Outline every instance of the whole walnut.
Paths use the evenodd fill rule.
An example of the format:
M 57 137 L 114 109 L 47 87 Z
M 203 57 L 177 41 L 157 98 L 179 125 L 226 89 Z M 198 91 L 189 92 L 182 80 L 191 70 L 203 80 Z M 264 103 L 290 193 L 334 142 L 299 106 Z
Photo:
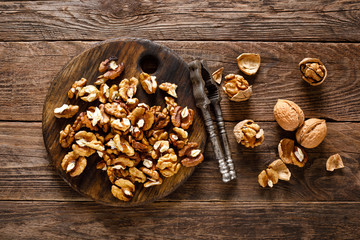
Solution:
M 274 116 L 278 124 L 285 130 L 290 131 L 294 131 L 304 123 L 305 116 L 302 110 L 298 105 L 293 102 L 289 100 L 278 99 L 277 103 L 274 107 Z
M 299 144 L 306 148 L 314 148 L 318 146 L 324 139 L 326 135 L 327 131 L 326 121 L 320 119 L 312 118 L 307 120 L 306 120 L 302 126 L 297 130 L 296 135 L 296 139 Z

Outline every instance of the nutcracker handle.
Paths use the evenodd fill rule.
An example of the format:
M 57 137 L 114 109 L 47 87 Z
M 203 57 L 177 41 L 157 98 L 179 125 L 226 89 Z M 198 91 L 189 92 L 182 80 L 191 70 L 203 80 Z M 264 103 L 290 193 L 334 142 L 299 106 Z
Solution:
M 225 160 L 228 167 L 229 168 L 230 180 L 232 180 L 236 178 L 236 173 L 234 167 L 233 160 L 232 160 L 230 148 L 228 139 L 225 128 L 225 124 L 223 119 L 219 102 L 218 102 L 214 104 L 213 105 L 214 109 L 219 133 L 223 144 L 223 147 L 225 156 Z
M 206 108 L 202 109 L 205 125 L 209 134 L 210 140 L 214 151 L 215 157 L 218 161 L 219 165 L 219 170 L 222 175 L 222 181 L 224 182 L 228 182 L 232 179 L 229 170 L 227 163 L 225 161 L 224 155 L 222 151 L 221 145 L 218 138 L 216 134 L 215 127 L 210 114 L 209 107 L 207 106 Z

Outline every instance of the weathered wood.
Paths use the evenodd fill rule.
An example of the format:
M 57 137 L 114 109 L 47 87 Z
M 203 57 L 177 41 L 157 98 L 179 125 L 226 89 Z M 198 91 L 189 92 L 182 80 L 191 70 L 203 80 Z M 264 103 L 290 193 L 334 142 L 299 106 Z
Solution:
M 69 99 L 67 94 L 73 83 L 82 77 L 86 77 L 88 85 L 93 84 L 99 75 L 99 63 L 112 56 L 119 58 L 125 67 L 121 77 L 129 79 L 134 76 L 138 78 L 143 71 L 156 76 L 157 85 L 166 82 L 178 84 L 176 103 L 182 106 L 186 106 L 194 110 L 192 126 L 187 130 L 189 134 L 189 142 L 198 142 L 200 150 L 204 150 L 206 142 L 206 131 L 200 114 L 196 108 L 189 77 L 189 70 L 187 64 L 170 49 L 147 40 L 125 38 L 101 43 L 85 51 L 70 61 L 68 65 L 60 71 L 50 86 L 44 105 L 42 125 L 45 146 L 52 162 L 60 176 L 76 190 L 85 195 L 99 202 L 116 206 L 132 206 L 154 201 L 167 195 L 173 191 L 185 181 L 192 173 L 195 167 L 183 167 L 172 177 L 164 178 L 161 185 L 148 188 L 138 185 L 131 200 L 127 202 L 121 201 L 113 196 L 111 189 L 112 184 L 108 179 L 106 172 L 96 169 L 96 165 L 100 158 L 95 154 L 87 158 L 87 165 L 82 174 L 76 177 L 72 177 L 63 170 L 61 165 L 63 157 L 70 151 L 61 147 L 59 143 L 59 132 L 64 129 L 67 124 L 73 124 L 75 119 L 57 119 L 54 115 L 54 109 L 65 104 L 79 105 L 80 111 L 86 111 L 89 106 L 99 106 L 99 102 L 88 103 L 78 99 Z M 164 98 L 167 94 L 158 89 L 154 95 L 147 94 L 139 84 L 136 95 L 140 102 L 153 106 L 159 106 L 166 107 Z M 149 72 L 142 63 L 145 59 L 150 57 L 158 61 L 153 72 Z M 120 78 L 106 81 L 109 86 L 120 83 Z
M 347 41 L 358 42 L 360 38 L 360 25 L 358 18 L 360 9 L 358 2 L 347 0 L 334 1 L 330 0 L 314 1 L 236 1 L 206 1 L 202 2 L 184 1 L 123 1 L 119 2 L 94 0 L 85 2 L 73 0 L 69 1 L 8 1 L 0 3 L 0 20 L 1 24 L 0 39 L 4 41 L 51 40 L 102 40 L 119 36 L 139 37 L 149 38 L 153 40 L 245 40 L 280 41 Z
M 236 202 L 158 202 L 142 207 L 127 209 L 121 209 L 103 206 L 91 203 L 45 202 L 14 202 L 1 201 L 0 235 L 2 239 L 17 239 L 30 237 L 37 239 L 141 239 L 247 239 L 357 239 L 360 234 L 360 215 L 358 210 L 360 206 L 360 202 L 346 203 L 341 202 L 325 203 L 288 203 L 270 202 L 266 203 Z
M 325 201 L 333 200 L 346 201 L 360 201 L 360 184 L 359 180 L 360 168 L 359 162 L 360 156 L 360 123 L 328 123 L 328 134 L 323 142 L 319 147 L 307 151 L 310 159 L 304 169 L 293 166 L 289 166 L 293 176 L 289 182 L 280 181 L 273 189 L 262 189 L 257 182 L 257 176 L 269 163 L 277 158 L 277 145 L 282 137 L 294 137 L 292 133 L 287 133 L 279 128 L 276 123 L 258 122 L 265 132 L 265 140 L 262 145 L 253 149 L 247 149 L 236 143 L 231 131 L 236 123 L 225 123 L 231 145 L 232 154 L 238 178 L 236 181 L 226 184 L 222 183 L 217 162 L 214 158 L 210 144 L 206 149 L 204 161 L 187 181 L 173 193 L 162 200 L 175 201 L 276 201 L 314 201 L 318 200 Z M 0 122 L 0 200 L 39 200 L 80 201 L 89 200 L 72 190 L 57 174 L 47 158 L 41 135 L 41 123 Z M 344 160 L 345 168 L 331 173 L 325 170 L 325 163 L 328 157 L 335 153 L 340 153 Z
M 259 72 L 252 78 L 246 77 L 253 86 L 253 94 L 249 101 L 240 103 L 229 102 L 221 89 L 223 118 L 227 121 L 237 121 L 248 118 L 260 121 L 274 121 L 272 110 L 278 98 L 286 98 L 294 101 L 301 106 L 305 113 L 306 117 L 321 117 L 338 121 L 359 121 L 360 117 L 360 79 L 357 73 L 360 69 L 360 44 L 322 43 L 272 43 L 250 42 L 177 42 L 166 41 L 161 43 L 171 48 L 188 62 L 198 58 L 207 60 L 210 69 L 214 71 L 223 65 L 225 69 L 224 74 L 239 73 L 235 58 L 242 52 L 257 52 L 261 54 L 262 62 Z M 42 106 L 50 83 L 60 69 L 73 57 L 92 44 L 87 42 L 35 42 L 31 43 L 0 43 L 0 53 L 3 57 L 3 63 L 0 67 L 0 101 L 2 112 L 0 120 L 16 120 L 37 121 L 41 120 Z M 328 77 L 322 85 L 315 87 L 309 85 L 301 79 L 298 63 L 305 57 L 319 57 L 328 69 Z

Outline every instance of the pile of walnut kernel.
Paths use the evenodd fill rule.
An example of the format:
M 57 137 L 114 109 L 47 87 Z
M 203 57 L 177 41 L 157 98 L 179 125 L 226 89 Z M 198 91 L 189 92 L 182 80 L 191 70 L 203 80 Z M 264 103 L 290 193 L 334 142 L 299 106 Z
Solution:
M 106 81 L 118 78 L 124 70 L 124 64 L 118 62 L 117 58 L 112 57 L 102 62 L 99 67 L 100 76 L 96 80 L 95 85 L 86 85 L 87 81 L 84 77 L 73 84 L 68 93 L 69 99 L 80 98 L 86 102 L 96 102 L 93 106 L 88 107 L 87 111 L 79 113 L 72 124 L 68 124 L 60 133 L 59 142 L 63 148 L 71 148 L 61 162 L 62 169 L 72 177 L 80 175 L 87 166 L 87 158 L 96 153 L 99 158 L 96 168 L 107 172 L 108 177 L 112 184 L 111 193 L 117 198 L 124 201 L 128 201 L 133 197 L 136 182 L 148 187 L 162 184 L 164 177 L 170 177 L 177 173 L 182 165 L 186 167 L 192 167 L 201 163 L 204 158 L 198 144 L 194 142 L 189 142 L 189 135 L 187 131 L 193 123 L 194 111 L 186 107 L 179 106 L 175 101 L 177 84 L 163 83 L 159 85 L 160 89 L 168 93 L 171 97 L 165 97 L 166 109 L 159 106 L 149 106 L 135 98 L 139 81 L 147 94 L 154 94 L 158 86 L 156 77 L 142 72 L 138 79 L 134 77 L 121 80 L 120 84 L 107 85 Z M 55 109 L 54 113 L 57 118 L 71 118 L 77 114 L 79 107 L 75 105 L 64 105 Z

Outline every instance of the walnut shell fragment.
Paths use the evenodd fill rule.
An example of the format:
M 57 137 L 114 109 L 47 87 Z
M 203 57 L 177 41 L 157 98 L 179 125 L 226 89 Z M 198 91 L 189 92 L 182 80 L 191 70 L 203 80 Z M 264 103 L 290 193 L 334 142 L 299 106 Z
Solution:
M 329 171 L 334 171 L 335 169 L 339 169 L 344 168 L 344 165 L 341 156 L 339 154 L 335 154 L 331 156 L 330 156 L 327 161 L 326 164 L 326 170 Z
M 262 171 L 258 176 L 258 182 L 263 188 L 267 186 L 269 186 L 270 188 L 274 187 L 272 186 L 277 183 L 279 178 L 279 177 L 278 173 L 274 170 L 270 168 L 267 169 Z
M 212 76 L 214 80 L 217 84 L 221 84 L 223 71 L 224 69 L 224 67 L 222 67 L 220 68 L 214 72 L 213 71 Z
M 233 132 L 238 143 L 240 143 L 246 147 L 254 148 L 256 146 L 260 145 L 264 140 L 264 133 L 263 128 L 262 130 L 258 124 L 257 124 L 252 120 L 244 120 L 235 125 Z
M 289 100 L 279 99 L 274 107 L 274 116 L 277 122 L 284 130 L 289 131 L 293 131 L 295 130 L 303 124 L 305 119 L 305 116 L 301 108 L 295 103 Z
M 302 79 L 310 84 L 310 85 L 315 86 L 319 85 L 323 83 L 327 76 L 327 70 L 324 65 L 319 59 L 315 58 L 305 58 L 299 63 L 299 67 L 302 74 Z
M 244 53 L 237 57 L 237 63 L 240 70 L 244 73 L 248 75 L 255 75 L 258 70 L 260 66 L 261 59 L 259 54 L 251 53 Z
M 278 159 L 274 161 L 267 167 L 272 169 L 278 173 L 278 176 L 280 180 L 289 181 L 291 176 L 291 172 L 290 171 L 285 164 L 281 159 Z
M 225 78 L 225 84 L 223 85 L 223 89 L 224 91 L 228 96 L 231 101 L 239 102 L 248 100 L 251 97 L 252 93 L 252 86 L 249 86 L 249 84 L 242 76 L 233 74 L 228 74 Z
M 282 161 L 287 164 L 291 164 L 295 165 L 299 167 L 304 167 L 308 159 L 306 152 L 301 147 L 297 146 L 296 146 L 294 141 L 290 139 L 285 138 L 280 141 L 278 148 L 279 155 Z
M 296 135 L 296 139 L 298 143 L 302 146 L 306 148 L 314 148 L 318 146 L 324 139 L 327 133 L 327 130 L 326 121 L 320 119 L 313 118 L 306 120 L 302 126 L 297 130 Z

